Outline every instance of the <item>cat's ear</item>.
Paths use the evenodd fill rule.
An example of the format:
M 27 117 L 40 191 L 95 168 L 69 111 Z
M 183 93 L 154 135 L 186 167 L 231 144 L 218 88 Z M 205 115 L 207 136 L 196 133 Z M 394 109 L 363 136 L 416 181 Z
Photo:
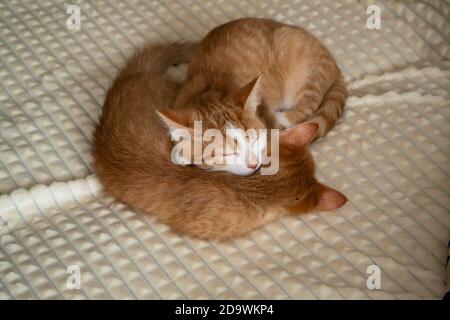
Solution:
M 319 126 L 317 123 L 311 122 L 307 122 L 299 124 L 285 130 L 280 131 L 280 147 L 286 146 L 292 148 L 296 148 L 308 145 L 313 141 L 316 136 L 318 132 Z
M 162 121 L 169 130 L 170 133 L 177 129 L 191 129 L 195 119 L 195 115 L 193 111 L 184 109 L 178 110 L 165 109 L 161 109 L 156 111 Z
M 341 207 L 347 202 L 347 198 L 343 194 L 336 190 L 321 183 L 315 182 L 309 189 L 306 194 L 303 198 L 298 200 L 295 204 L 288 206 L 287 208 L 291 213 L 296 214 L 305 213 L 313 211 L 331 211 L 337 209 Z
M 314 187 L 314 191 L 317 197 L 317 202 L 315 210 L 320 211 L 331 211 L 339 208 L 343 206 L 347 202 L 347 198 L 343 194 L 336 190 L 323 184 L 317 182 Z
M 259 76 L 254 79 L 243 87 L 233 94 L 234 102 L 243 107 L 248 111 L 252 113 L 256 113 L 257 108 L 260 104 L 262 99 L 261 85 L 261 81 Z

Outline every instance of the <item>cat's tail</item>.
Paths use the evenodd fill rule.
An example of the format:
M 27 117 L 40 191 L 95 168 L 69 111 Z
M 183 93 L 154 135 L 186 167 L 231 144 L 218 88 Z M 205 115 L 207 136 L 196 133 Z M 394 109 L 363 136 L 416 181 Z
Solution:
M 348 92 L 347 87 L 345 81 L 341 74 L 339 77 L 326 94 L 320 106 L 310 118 L 308 121 L 314 122 L 319 124 L 319 131 L 315 139 L 318 139 L 324 136 L 334 127 L 336 123 L 342 115 L 344 110 L 346 100 L 348 96 Z
M 136 52 L 129 60 L 121 72 L 120 77 L 128 76 L 143 72 L 149 73 L 153 73 L 156 75 L 165 73 L 170 66 L 186 63 L 190 62 L 198 43 L 184 42 L 175 42 L 167 44 L 153 43 L 146 46 L 142 49 Z

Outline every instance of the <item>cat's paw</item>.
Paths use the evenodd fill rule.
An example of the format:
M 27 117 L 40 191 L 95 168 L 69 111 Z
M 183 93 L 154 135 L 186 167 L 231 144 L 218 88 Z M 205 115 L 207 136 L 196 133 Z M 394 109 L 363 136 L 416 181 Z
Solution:
M 293 126 L 293 123 L 288 119 L 286 111 L 276 111 L 275 114 L 275 121 L 274 126 L 277 128 L 284 129 L 289 128 Z

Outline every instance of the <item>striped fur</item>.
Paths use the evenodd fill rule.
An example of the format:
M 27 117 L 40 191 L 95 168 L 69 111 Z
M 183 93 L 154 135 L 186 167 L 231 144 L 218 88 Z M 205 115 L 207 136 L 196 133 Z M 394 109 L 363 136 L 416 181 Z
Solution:
M 316 124 L 303 124 L 282 133 L 280 137 L 280 170 L 274 175 L 252 175 L 248 177 L 221 172 L 210 172 L 195 166 L 178 166 L 171 161 L 172 145 L 165 126 L 156 111 L 173 104 L 179 85 L 166 75 L 166 70 L 170 65 L 188 61 L 192 54 L 192 44 L 176 44 L 162 45 L 154 44 L 148 46 L 133 57 L 122 70 L 108 91 L 99 122 L 94 132 L 92 151 L 94 169 L 106 193 L 144 213 L 154 215 L 178 232 L 205 239 L 224 240 L 241 236 L 283 215 L 332 210 L 344 205 L 347 200 L 341 193 L 319 183 L 314 176 L 314 163 L 307 146 L 318 129 Z
M 215 91 L 224 97 L 259 76 L 261 77 L 262 106 L 259 115 L 264 120 L 267 127 L 284 129 L 308 120 L 312 120 L 319 124 L 320 137 L 324 135 L 331 129 L 342 114 L 347 96 L 345 85 L 340 70 L 331 54 L 317 38 L 301 28 L 266 19 L 246 18 L 229 22 L 212 30 L 200 43 L 199 48 L 190 64 L 188 78 L 177 97 L 176 105 L 181 108 L 198 104 L 201 99 Z M 222 109 L 223 114 L 228 112 Z

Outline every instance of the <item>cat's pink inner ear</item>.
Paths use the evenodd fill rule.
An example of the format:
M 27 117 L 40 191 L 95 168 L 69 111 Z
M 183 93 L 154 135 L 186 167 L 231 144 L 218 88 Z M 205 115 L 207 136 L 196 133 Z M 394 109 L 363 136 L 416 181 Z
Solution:
M 159 116 L 163 122 L 169 129 L 171 131 L 176 129 L 191 128 L 194 117 L 192 112 L 188 110 L 177 110 L 165 109 L 161 109 L 156 111 Z
M 307 123 L 302 123 L 288 129 L 284 130 L 280 132 L 280 142 L 288 144 L 294 146 L 298 146 L 298 147 L 307 145 L 311 143 L 316 136 L 318 132 L 319 126 L 317 123 L 311 122 L 305 122 Z
M 331 211 L 339 208 L 343 206 L 347 202 L 347 198 L 343 194 L 336 190 L 318 182 L 315 189 L 318 194 L 318 201 L 317 205 L 315 209 L 319 211 Z
M 255 113 L 260 103 L 262 98 L 261 94 L 261 81 L 259 76 L 258 76 L 235 93 L 234 96 L 235 102 L 239 105 L 244 107 L 247 111 Z

